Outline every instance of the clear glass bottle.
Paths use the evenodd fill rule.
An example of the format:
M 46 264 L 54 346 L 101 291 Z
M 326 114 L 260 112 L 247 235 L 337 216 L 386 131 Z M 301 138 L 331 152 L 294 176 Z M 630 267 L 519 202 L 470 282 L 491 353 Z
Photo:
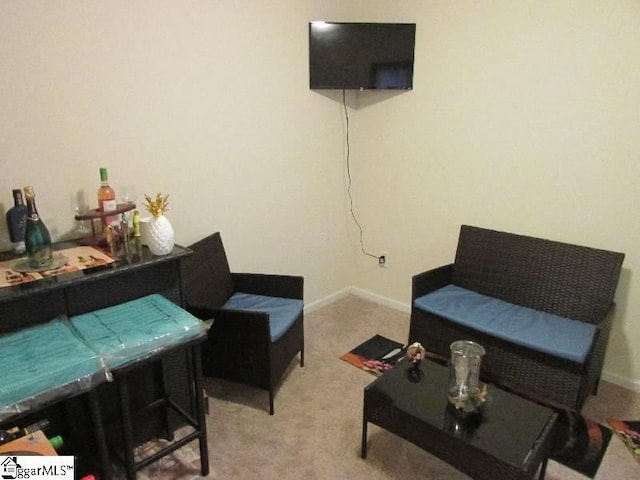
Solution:
M 25 245 L 28 259 L 31 266 L 35 268 L 39 268 L 48 266 L 52 260 L 51 238 L 48 230 L 38 213 L 35 201 L 35 194 L 32 186 L 24 187 L 24 192 L 27 204 L 27 222 L 25 232 Z
M 107 169 L 103 167 L 100 170 L 101 187 L 97 190 L 98 210 L 103 212 L 115 210 L 117 209 L 116 197 L 114 189 L 109 184 Z M 107 216 L 103 217 L 103 225 L 108 225 L 117 226 L 119 222 L 117 215 L 112 216 Z
M 14 206 L 9 209 L 6 213 L 6 220 L 10 239 L 14 253 L 21 254 L 25 252 L 25 233 L 27 217 L 27 208 L 23 200 L 23 194 L 21 189 L 13 189 L 12 191 L 14 199 Z

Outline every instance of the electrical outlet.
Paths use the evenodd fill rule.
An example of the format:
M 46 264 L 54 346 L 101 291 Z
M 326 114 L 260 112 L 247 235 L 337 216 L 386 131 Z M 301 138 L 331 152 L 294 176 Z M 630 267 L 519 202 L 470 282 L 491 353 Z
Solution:
M 381 251 L 379 256 L 378 258 L 379 266 L 387 268 L 389 265 L 389 253 L 384 251 Z

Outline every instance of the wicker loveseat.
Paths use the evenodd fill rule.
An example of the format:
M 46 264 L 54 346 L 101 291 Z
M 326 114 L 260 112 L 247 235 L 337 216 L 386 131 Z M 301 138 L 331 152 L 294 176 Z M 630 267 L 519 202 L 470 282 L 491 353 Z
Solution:
M 482 363 L 482 377 L 550 405 L 579 411 L 590 393 L 596 394 L 611 326 L 614 298 L 624 254 L 465 225 L 461 229 L 454 263 L 414 275 L 412 287 L 412 305 L 409 342 L 421 342 L 429 353 L 444 359 L 448 358 L 450 343 L 460 339 L 473 340 L 483 345 L 487 351 Z

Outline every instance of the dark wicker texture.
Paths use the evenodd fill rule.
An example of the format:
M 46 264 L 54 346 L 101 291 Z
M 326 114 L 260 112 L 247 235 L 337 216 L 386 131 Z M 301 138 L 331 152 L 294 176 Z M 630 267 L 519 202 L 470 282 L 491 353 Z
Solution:
M 276 389 L 293 358 L 300 352 L 300 365 L 304 366 L 304 341 L 303 312 L 298 317 L 290 328 L 275 342 L 271 342 L 268 313 L 221 309 L 223 305 L 234 292 L 240 292 L 303 300 L 304 278 L 299 276 L 245 273 L 231 273 L 220 234 L 217 232 L 189 246 L 194 253 L 182 263 L 186 309 L 203 320 L 214 319 L 208 335 L 208 340 L 203 349 L 203 371 L 206 376 L 222 378 L 260 388 L 269 391 L 269 413 L 274 414 L 274 397 Z
M 544 478 L 549 453 L 553 443 L 558 414 L 551 409 L 545 408 L 491 386 L 489 395 L 493 397 L 475 423 L 466 425 L 455 418 L 447 406 L 446 389 L 449 370 L 426 359 L 417 369 L 423 374 L 423 380 L 414 381 L 406 380 L 410 369 L 401 362 L 393 370 L 382 375 L 364 389 L 361 458 L 367 458 L 367 431 L 369 422 L 385 429 L 427 451 L 474 479 L 483 480 L 530 480 Z M 532 422 L 509 422 L 514 413 L 531 416 Z M 488 449 L 487 444 L 504 446 L 500 449 Z M 408 383 L 415 385 L 408 388 Z
M 611 326 L 614 298 L 624 256 L 620 253 L 463 225 L 460 231 L 455 263 L 414 275 L 412 285 L 412 307 L 409 342 L 420 341 L 429 352 L 448 359 L 450 343 L 460 338 L 480 342 L 487 351 L 482 364 L 482 374 L 486 378 L 553 406 L 559 406 L 579 411 L 590 393 L 596 394 Z M 448 284 L 452 284 L 509 302 L 576 320 L 597 325 L 596 338 L 584 365 L 525 348 L 457 324 L 417 308 L 413 304 L 415 299 Z
M 176 244 L 170 255 L 155 256 L 144 246 L 140 255 L 136 255 L 129 259 L 123 258 L 110 265 L 65 274 L 15 286 L 0 288 L 0 335 L 49 321 L 58 316 L 72 316 L 103 308 L 154 293 L 159 293 L 177 304 L 182 306 L 180 262 L 192 252 Z M 162 361 L 162 370 L 174 398 L 182 408 L 192 411 L 189 392 L 190 387 L 184 373 L 187 366 L 183 355 L 168 353 Z M 162 392 L 158 388 L 160 377 L 155 368 L 139 368 L 135 394 L 132 398 L 132 408 L 136 410 L 156 400 Z M 108 437 L 112 436 L 119 414 L 116 408 L 117 391 L 112 383 L 104 383 L 97 387 Z M 136 446 L 164 434 L 163 415 L 147 415 L 137 420 L 135 432 Z M 171 412 L 170 419 L 171 431 L 177 429 L 183 421 Z M 71 241 L 53 245 L 55 250 L 74 247 L 79 243 Z M 90 440 L 91 431 L 85 432 L 81 424 L 77 431 Z M 2 261 L 18 258 L 5 252 L 0 255 Z M 86 438 L 75 442 L 81 445 L 89 442 Z M 79 419 L 71 418 L 69 423 Z
M 159 293 L 181 306 L 181 283 L 179 262 L 191 252 L 176 245 L 171 255 L 153 256 L 145 246 L 141 255 L 128 259 L 123 258 L 111 265 L 66 274 L 22 285 L 0 289 L 0 335 L 42 323 L 62 315 L 71 316 L 110 306 L 154 293 Z M 149 411 L 148 407 L 164 398 L 164 385 L 171 394 L 172 403 L 190 415 L 196 415 L 196 405 L 192 397 L 193 387 L 184 371 L 189 371 L 190 364 L 183 351 L 164 351 L 160 362 L 140 366 L 128 374 L 136 388 L 130 399 L 130 408 L 136 418 L 133 441 L 136 446 L 158 437 L 169 436 L 186 421 L 172 410 L 167 415 L 160 411 Z M 87 392 L 88 411 L 80 397 L 61 399 L 45 409 L 45 414 L 40 410 L 27 413 L 35 421 L 43 417 L 59 419 L 57 428 L 78 450 L 74 450 L 102 472 L 101 478 L 111 478 L 110 463 L 106 445 L 109 438 L 119 440 L 121 424 L 116 384 L 108 381 Z M 54 246 L 58 249 L 76 246 L 74 241 Z M 3 426 L 11 426 L 15 420 L 12 416 Z M 3 260 L 14 258 L 3 255 Z
M 200 474 L 206 477 L 209 473 L 208 441 L 207 439 L 204 398 L 202 382 L 202 365 L 200 345 L 204 338 L 199 337 L 164 350 L 159 351 L 150 357 L 126 364 L 113 370 L 114 383 L 118 391 L 118 401 L 121 425 L 121 435 L 118 443 L 122 450 L 127 480 L 136 480 L 138 471 L 181 448 L 193 441 L 198 440 L 201 467 Z M 186 377 L 190 387 L 191 400 L 195 408 L 195 414 L 191 414 L 177 403 L 171 394 L 171 390 L 164 380 L 161 383 L 162 397 L 148 405 L 134 415 L 131 406 L 133 393 L 137 384 L 135 376 L 131 374 L 143 366 L 152 364 L 161 365 L 163 359 L 168 353 L 183 353 L 187 359 Z M 154 410 L 164 412 L 168 437 L 170 441 L 159 450 L 143 458 L 136 457 L 134 448 L 136 444 L 134 433 L 136 415 L 147 414 Z M 178 439 L 174 438 L 168 416 L 171 411 L 191 427 L 190 432 Z
M 415 418 L 405 412 L 396 409 L 378 399 L 368 401 L 365 399 L 363 427 L 363 438 L 362 457 L 366 458 L 366 422 L 368 421 L 393 433 L 432 454 L 474 479 L 483 480 L 530 480 L 537 477 L 538 468 L 546 469 L 547 456 L 550 449 L 553 436 L 554 421 L 550 421 L 545 427 L 540 437 L 543 441 L 534 446 L 526 463 L 518 468 L 498 460 L 464 442 L 429 425 L 421 425 L 417 427 Z

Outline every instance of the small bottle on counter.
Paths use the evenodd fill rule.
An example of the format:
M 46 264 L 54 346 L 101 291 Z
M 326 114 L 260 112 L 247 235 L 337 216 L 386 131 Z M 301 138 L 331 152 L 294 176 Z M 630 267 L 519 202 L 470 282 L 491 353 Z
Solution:
M 13 189 L 12 192 L 14 200 L 14 206 L 9 209 L 6 213 L 6 219 L 9 235 L 13 250 L 17 254 L 23 254 L 25 251 L 25 235 L 27 215 L 27 208 L 23 200 L 23 194 L 21 189 Z
M 104 228 L 104 233 L 105 241 L 107 245 L 112 256 L 116 255 L 115 254 L 114 235 L 114 230 L 112 226 L 107 224 Z
M 27 204 L 27 221 L 25 231 L 25 248 L 30 265 L 35 268 L 47 267 L 51 263 L 52 259 L 51 237 L 46 226 L 40 217 L 36 206 L 34 190 L 32 186 L 25 186 L 24 191 Z
M 140 215 L 138 210 L 135 210 L 133 216 L 133 233 L 134 237 L 138 238 L 141 236 L 140 229 Z
M 120 225 L 120 235 L 122 240 L 122 244 L 124 249 L 125 256 L 129 257 L 130 248 L 129 247 L 130 236 L 129 231 L 129 224 L 124 213 L 123 212 L 122 219 Z

